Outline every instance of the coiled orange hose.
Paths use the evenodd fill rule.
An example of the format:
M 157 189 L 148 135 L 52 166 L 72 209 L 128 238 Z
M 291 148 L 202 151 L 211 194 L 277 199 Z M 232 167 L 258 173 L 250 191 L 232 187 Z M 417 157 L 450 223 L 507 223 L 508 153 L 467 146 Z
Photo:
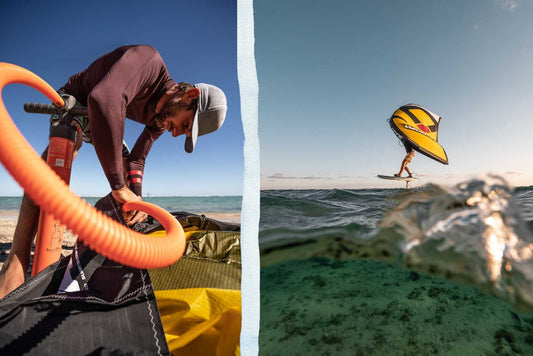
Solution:
M 141 210 L 151 215 L 161 223 L 168 234 L 162 238 L 149 237 L 129 229 L 93 208 L 81 198 L 75 195 L 51 168 L 40 157 L 22 135 L 13 122 L 5 107 L 1 96 L 1 92 L 4 86 L 14 83 L 24 84 L 33 87 L 45 95 L 58 107 L 63 106 L 63 101 L 53 88 L 42 79 L 24 68 L 8 63 L 0 63 L 0 160 L 9 172 L 36 204 L 46 209 L 71 230 L 92 249 L 119 263 L 138 268 L 158 268 L 167 266 L 175 262 L 183 255 L 185 248 L 185 237 L 182 227 L 173 216 L 163 209 L 144 201 L 125 203 L 124 208 L 128 210 Z M 38 171 L 39 175 L 34 174 Z

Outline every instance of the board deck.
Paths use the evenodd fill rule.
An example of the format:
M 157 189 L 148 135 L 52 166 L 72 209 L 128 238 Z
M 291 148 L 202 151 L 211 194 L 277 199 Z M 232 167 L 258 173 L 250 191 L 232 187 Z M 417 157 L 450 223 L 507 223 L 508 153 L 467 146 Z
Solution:
M 379 178 L 391 180 L 401 181 L 410 182 L 414 181 L 418 181 L 418 178 L 414 177 L 400 177 L 384 175 L 377 175 Z

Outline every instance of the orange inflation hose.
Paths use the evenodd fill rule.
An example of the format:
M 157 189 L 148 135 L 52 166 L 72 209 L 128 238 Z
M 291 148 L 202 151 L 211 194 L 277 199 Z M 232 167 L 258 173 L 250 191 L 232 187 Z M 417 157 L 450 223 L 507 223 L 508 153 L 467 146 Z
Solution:
M 0 160 L 16 181 L 22 186 L 33 201 L 63 223 L 79 237 L 90 248 L 117 262 L 136 268 L 162 268 L 175 262 L 183 255 L 185 248 L 185 237 L 182 227 L 173 216 L 163 209 L 149 203 L 141 201 L 125 203 L 124 209 L 143 211 L 151 215 L 162 224 L 166 231 L 165 238 L 148 237 L 124 226 L 106 216 L 69 190 L 68 186 L 40 157 L 22 135 L 13 122 L 4 105 L 1 94 L 3 87 L 9 84 L 17 83 L 31 86 L 45 95 L 59 108 L 64 102 L 54 89 L 38 76 L 23 68 L 9 63 L 0 63 Z

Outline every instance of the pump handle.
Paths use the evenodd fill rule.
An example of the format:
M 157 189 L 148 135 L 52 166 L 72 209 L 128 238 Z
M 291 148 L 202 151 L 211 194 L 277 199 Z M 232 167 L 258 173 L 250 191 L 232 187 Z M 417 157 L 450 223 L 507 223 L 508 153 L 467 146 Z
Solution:
M 60 109 L 53 104 L 31 103 L 24 103 L 24 110 L 29 113 L 53 114 L 60 114 Z M 88 108 L 83 106 L 75 106 L 68 111 L 73 116 L 84 117 L 88 117 Z

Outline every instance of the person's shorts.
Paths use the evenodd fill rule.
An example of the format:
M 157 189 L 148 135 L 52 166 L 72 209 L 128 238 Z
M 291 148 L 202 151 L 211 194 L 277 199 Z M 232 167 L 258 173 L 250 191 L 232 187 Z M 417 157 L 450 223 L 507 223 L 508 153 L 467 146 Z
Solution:
M 73 116 L 72 120 L 77 122 L 80 126 L 82 135 L 82 139 L 84 142 L 92 144 L 92 140 L 90 132 L 89 121 L 88 117 L 79 117 Z M 53 126 L 59 123 L 59 116 L 55 114 L 50 116 L 50 125 Z M 60 90 L 58 92 L 62 98 L 72 96 Z M 76 101 L 76 105 L 79 106 L 81 105 L 77 99 Z
M 404 141 L 402 141 L 403 144 L 405 148 L 407 154 L 408 153 L 409 153 L 414 150 L 412 146 L 408 143 Z

